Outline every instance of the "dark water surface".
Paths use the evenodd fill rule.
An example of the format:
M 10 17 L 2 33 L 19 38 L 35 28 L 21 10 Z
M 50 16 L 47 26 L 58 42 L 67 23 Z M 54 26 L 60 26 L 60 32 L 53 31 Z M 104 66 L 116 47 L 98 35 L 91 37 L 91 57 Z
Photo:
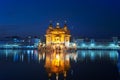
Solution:
M 79 50 L 76 52 L 71 51 L 67 53 L 66 52 L 65 59 L 70 62 L 69 65 L 69 67 L 66 74 L 66 76 L 65 78 L 61 72 L 59 75 L 58 80 L 120 80 L 119 75 L 119 61 L 120 63 L 119 53 L 118 51 L 114 51 L 96 50 Z M 53 73 L 51 77 L 48 77 L 48 72 L 46 69 L 45 64 L 47 60 L 46 56 L 48 56 L 44 53 L 40 52 L 36 50 L 0 50 L 0 80 L 56 80 L 56 75 L 54 74 Z

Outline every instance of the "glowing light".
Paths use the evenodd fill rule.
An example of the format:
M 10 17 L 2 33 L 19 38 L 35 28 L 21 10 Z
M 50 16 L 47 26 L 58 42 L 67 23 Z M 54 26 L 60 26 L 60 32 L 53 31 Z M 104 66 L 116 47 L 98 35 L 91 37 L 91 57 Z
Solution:
M 60 60 L 60 57 L 57 53 L 56 58 L 58 60 Z
M 115 44 L 111 43 L 110 46 L 111 47 L 115 47 Z
M 81 54 L 82 58 L 85 58 L 85 51 L 82 51 Z
M 70 36 L 71 36 L 68 29 L 67 30 L 65 30 L 64 29 L 59 27 L 59 23 L 58 22 L 56 28 L 54 28 L 52 30 L 48 28 L 46 32 L 46 35 L 45 36 L 46 36 L 46 46 L 49 46 L 50 45 L 50 46 L 54 44 L 54 45 L 62 47 L 60 45 L 62 44 L 65 44 L 66 47 L 68 47 L 69 46 Z M 58 29 L 58 28 L 60 28 Z M 39 45 L 41 45 L 39 44 Z M 60 44 L 58 45 L 58 44 Z M 40 47 L 40 46 L 39 47 Z
M 109 55 L 111 59 L 118 58 L 118 52 L 111 51 Z
M 59 23 L 56 24 L 59 25 Z
M 57 48 L 59 45 L 60 44 L 56 44 Z
M 66 60 L 69 60 L 69 55 L 66 55 Z
M 74 42 L 73 46 L 75 47 L 76 45 Z
M 95 55 L 93 51 L 90 52 L 91 55 L 91 59 L 94 60 Z
M 93 43 L 91 43 L 90 46 L 92 46 L 92 47 L 96 45 Z
M 87 45 L 83 43 L 82 42 L 82 47 L 85 47 Z
M 64 78 L 66 76 L 66 72 L 69 68 L 70 64 L 69 61 L 70 60 L 65 58 L 69 58 L 69 55 L 66 54 L 65 56 L 65 53 L 59 53 L 61 54 L 56 53 L 52 53 L 50 54 L 46 54 L 46 56 L 45 60 L 46 58 L 45 62 L 46 60 L 45 65 L 46 70 L 47 68 L 48 74 L 51 73 L 55 73 L 57 77 L 59 74 L 59 73 L 63 73 L 64 76 L 65 74 Z M 60 50 L 60 52 L 61 52 L 61 51 Z

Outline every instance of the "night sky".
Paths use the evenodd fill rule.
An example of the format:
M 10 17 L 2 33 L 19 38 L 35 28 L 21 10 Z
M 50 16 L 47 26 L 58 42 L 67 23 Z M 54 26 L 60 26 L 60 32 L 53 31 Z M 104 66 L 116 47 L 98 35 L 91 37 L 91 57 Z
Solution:
M 71 31 L 71 34 L 75 37 L 81 37 L 102 38 L 116 36 L 120 36 L 120 1 L 118 0 L 0 0 L 0 35 L 1 37 L 8 36 L 22 36 L 22 37 L 30 35 L 35 36 L 44 36 L 46 30 L 49 24 L 49 21 L 52 20 L 54 27 L 58 21 L 59 22 L 61 27 L 62 25 L 63 27 L 65 19 L 67 22 L 68 27 Z

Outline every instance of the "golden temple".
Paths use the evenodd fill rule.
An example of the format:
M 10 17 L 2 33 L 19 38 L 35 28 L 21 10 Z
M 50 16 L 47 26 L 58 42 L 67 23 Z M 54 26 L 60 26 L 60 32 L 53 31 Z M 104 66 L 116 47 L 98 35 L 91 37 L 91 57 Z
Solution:
M 47 72 L 48 72 L 48 76 L 51 77 L 52 74 L 55 74 L 56 76 L 56 80 L 58 80 L 59 76 L 58 78 L 59 74 L 61 74 L 62 73 L 65 78 L 67 74 L 68 69 L 69 71 L 70 66 L 70 62 L 68 54 L 66 52 L 68 46 L 69 48 L 70 38 L 70 31 L 68 29 L 66 24 L 65 23 L 63 28 L 60 28 L 60 26 L 58 22 L 55 28 L 51 25 L 53 24 L 50 24 L 46 32 L 45 38 L 46 36 L 46 42 L 45 46 L 46 52 L 45 67 Z
M 46 40 L 46 46 L 53 45 L 63 45 L 67 47 L 69 46 L 70 38 L 71 34 L 70 36 L 70 31 L 68 29 L 66 23 L 63 28 L 60 28 L 59 22 L 58 24 L 57 22 L 56 28 L 53 28 L 52 24 L 50 24 L 46 32 L 46 36 L 45 34 Z

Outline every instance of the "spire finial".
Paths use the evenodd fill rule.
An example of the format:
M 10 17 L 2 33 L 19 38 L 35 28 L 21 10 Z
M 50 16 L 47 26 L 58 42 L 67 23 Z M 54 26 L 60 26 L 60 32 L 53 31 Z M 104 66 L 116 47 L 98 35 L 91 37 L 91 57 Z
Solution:
M 59 23 L 56 23 L 56 28 L 60 28 Z
M 65 19 L 64 23 L 65 21 L 64 28 L 63 26 L 64 30 L 68 31 L 67 30 L 67 23 L 66 25 L 67 21 Z
M 52 29 L 52 20 L 48 21 L 50 22 L 49 29 Z
M 56 25 L 59 26 L 59 23 L 57 21 Z
M 52 20 L 49 21 L 50 25 L 51 27 L 52 25 Z
M 67 21 L 65 19 L 64 24 L 65 22 L 64 27 L 67 27 L 67 23 L 66 25 Z

